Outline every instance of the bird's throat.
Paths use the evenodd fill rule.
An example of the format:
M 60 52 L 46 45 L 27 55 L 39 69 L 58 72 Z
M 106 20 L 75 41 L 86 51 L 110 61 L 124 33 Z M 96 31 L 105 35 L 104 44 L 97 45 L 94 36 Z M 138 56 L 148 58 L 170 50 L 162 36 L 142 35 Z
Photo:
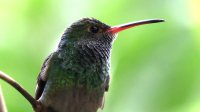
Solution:
M 108 45 L 102 44 L 98 44 L 90 42 L 89 44 L 72 44 L 67 46 L 66 45 L 64 49 L 60 49 L 59 51 L 60 57 L 58 57 L 62 60 L 60 65 L 66 72 L 66 79 L 69 73 L 70 74 L 76 82 L 73 83 L 76 85 L 82 86 L 86 86 L 89 88 L 101 88 L 102 84 L 103 82 L 104 84 L 105 78 L 109 75 L 110 63 L 110 55 L 111 45 L 107 44 Z

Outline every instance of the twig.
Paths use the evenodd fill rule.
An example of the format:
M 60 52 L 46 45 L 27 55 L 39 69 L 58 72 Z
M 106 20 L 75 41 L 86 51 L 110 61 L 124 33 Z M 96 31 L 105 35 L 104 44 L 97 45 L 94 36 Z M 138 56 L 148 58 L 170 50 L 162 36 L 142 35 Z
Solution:
M 1 71 L 0 72 L 0 78 L 7 82 L 8 83 L 22 94 L 30 103 L 35 110 L 37 110 L 38 106 L 39 102 L 38 104 L 38 101 L 33 98 L 23 87 L 12 78 L 6 74 Z
M 7 112 L 7 110 L 4 99 L 3 94 L 1 87 L 0 85 L 0 112 Z

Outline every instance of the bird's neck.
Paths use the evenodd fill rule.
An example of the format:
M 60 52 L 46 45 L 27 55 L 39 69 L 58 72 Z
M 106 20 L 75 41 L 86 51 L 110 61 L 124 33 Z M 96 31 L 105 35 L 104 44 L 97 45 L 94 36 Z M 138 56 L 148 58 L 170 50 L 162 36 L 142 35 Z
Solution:
M 62 67 L 67 70 L 70 70 L 77 75 L 80 82 L 84 82 L 85 84 L 85 80 L 92 79 L 87 82 L 88 87 L 89 86 L 98 86 L 102 84 L 105 80 L 109 74 L 110 64 L 110 57 L 111 47 L 111 43 L 108 42 L 100 43 L 91 42 L 87 43 L 70 43 L 64 44 L 64 40 L 63 43 L 61 42 L 59 47 L 60 57 L 63 61 L 62 62 Z
M 93 66 L 93 67 L 97 67 L 98 69 L 109 65 L 110 63 L 111 45 L 112 44 L 107 43 L 99 44 L 98 42 L 98 44 L 94 42 L 91 42 L 87 44 L 84 44 L 70 43 L 63 48 L 59 49 L 61 56 L 64 59 L 62 60 L 66 60 L 69 62 L 65 64 L 69 64 L 70 63 L 75 66 L 79 66 L 81 68 L 87 68 L 87 69 Z

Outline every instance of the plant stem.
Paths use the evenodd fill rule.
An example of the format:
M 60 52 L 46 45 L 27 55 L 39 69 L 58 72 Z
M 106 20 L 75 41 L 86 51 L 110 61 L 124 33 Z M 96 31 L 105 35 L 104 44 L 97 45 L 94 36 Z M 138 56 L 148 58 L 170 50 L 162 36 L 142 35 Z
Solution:
M 1 87 L 0 85 L 0 112 L 7 112 L 7 110 L 4 99 L 3 94 Z
M 38 105 L 39 104 L 37 100 L 34 99 L 23 87 L 12 78 L 6 74 L 1 71 L 0 72 L 0 78 L 8 83 L 23 95 L 30 103 L 34 109 L 36 109 Z

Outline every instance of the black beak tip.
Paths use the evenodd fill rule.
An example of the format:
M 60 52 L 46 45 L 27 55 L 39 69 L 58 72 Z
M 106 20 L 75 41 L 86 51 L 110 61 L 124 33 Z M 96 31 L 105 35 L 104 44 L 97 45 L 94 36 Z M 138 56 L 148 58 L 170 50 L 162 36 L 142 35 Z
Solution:
M 165 22 L 165 20 L 163 19 L 155 19 L 154 23 L 155 21 L 155 23 L 158 22 Z

